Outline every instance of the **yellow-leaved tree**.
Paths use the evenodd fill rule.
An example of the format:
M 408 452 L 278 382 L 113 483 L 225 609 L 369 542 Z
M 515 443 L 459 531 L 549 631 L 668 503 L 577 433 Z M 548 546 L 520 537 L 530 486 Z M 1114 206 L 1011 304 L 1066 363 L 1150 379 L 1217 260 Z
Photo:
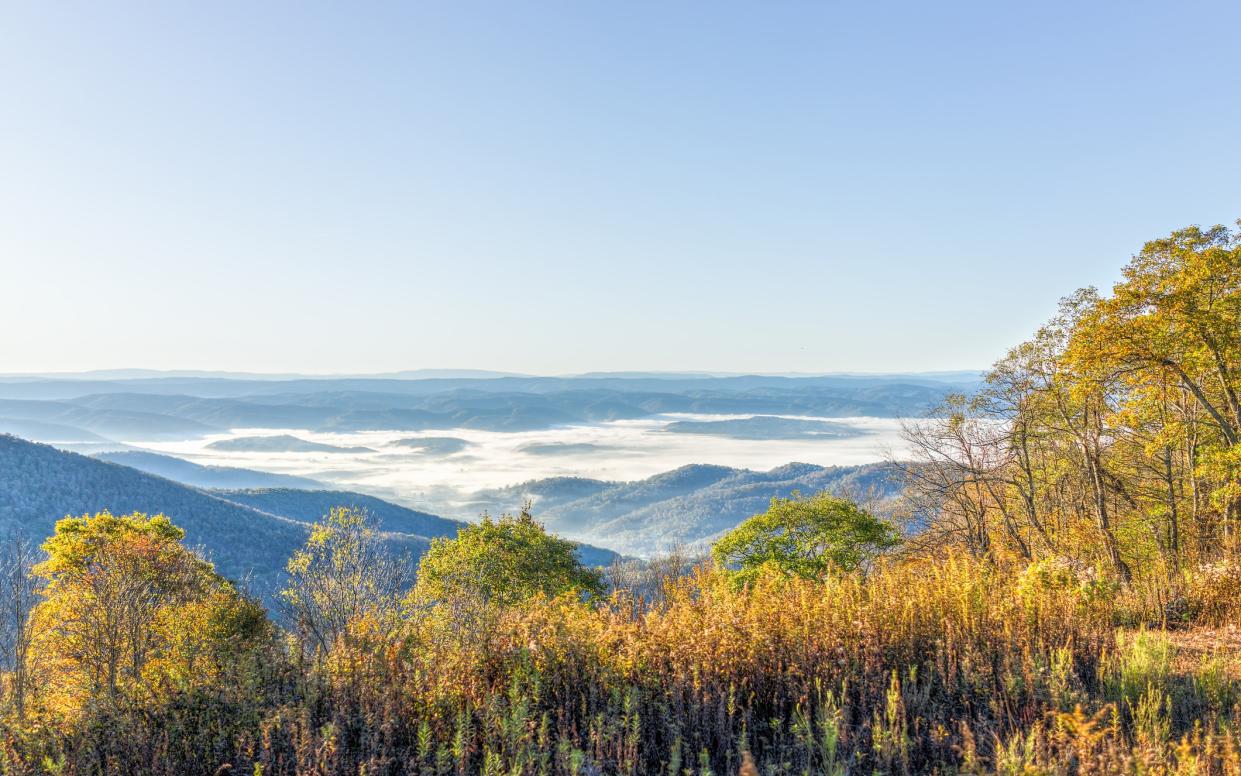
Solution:
M 54 715 L 73 718 L 90 709 L 115 708 L 121 701 L 158 701 L 174 693 L 217 683 L 233 674 L 238 659 L 271 641 L 271 626 L 262 607 L 240 593 L 208 563 L 180 544 L 185 534 L 165 516 L 136 513 L 121 517 L 106 512 L 59 520 L 54 533 L 43 545 L 48 558 L 34 567 L 34 573 L 44 579 L 43 600 L 32 613 L 39 703 Z

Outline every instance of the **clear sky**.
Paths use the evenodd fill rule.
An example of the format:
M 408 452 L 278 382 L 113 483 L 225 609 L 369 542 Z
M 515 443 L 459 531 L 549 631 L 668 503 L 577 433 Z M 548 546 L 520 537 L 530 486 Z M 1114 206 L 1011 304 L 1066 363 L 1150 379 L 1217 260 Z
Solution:
M 500 2 L 247 2 L 11 2 L 0 10 L 0 367 L 3 372 L 129 367 L 326 372 L 471 367 L 540 373 L 635 369 L 758 371 L 923 370 L 984 367 L 1050 315 L 1058 297 L 1084 284 L 1108 285 L 1142 242 L 1189 223 L 1229 223 L 1241 215 L 1241 2 L 1216 2 Z

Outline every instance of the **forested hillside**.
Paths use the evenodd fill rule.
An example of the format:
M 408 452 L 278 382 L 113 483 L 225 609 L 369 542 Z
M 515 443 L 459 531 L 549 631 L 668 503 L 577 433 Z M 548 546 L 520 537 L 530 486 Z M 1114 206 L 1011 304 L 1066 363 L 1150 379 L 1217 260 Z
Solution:
M 400 533 L 403 529 L 389 526 L 387 538 L 397 549 L 419 555 L 427 549 L 431 537 L 453 535 L 460 524 L 419 513 L 357 494 L 337 493 L 330 497 L 309 495 L 310 502 L 295 498 L 275 499 L 254 498 L 254 505 L 246 505 L 244 496 L 223 497 L 123 466 L 33 443 L 0 434 L 0 532 L 19 530 L 38 540 L 50 534 L 58 519 L 109 510 L 115 514 L 138 512 L 172 515 L 186 534 L 185 543 L 203 552 L 225 577 L 247 581 L 258 592 L 267 596 L 279 588 L 288 558 L 307 540 L 310 524 L 328 512 L 330 507 L 361 502 L 377 508 L 400 525 L 428 529 L 418 535 Z
M 376 529 L 387 532 L 398 532 L 426 539 L 455 536 L 466 523 L 441 517 L 354 492 L 323 490 L 303 490 L 283 488 L 212 491 L 219 497 L 265 511 L 309 522 L 319 520 L 334 508 L 343 507 L 365 511 L 371 518 Z M 576 548 L 577 557 L 587 566 L 605 566 L 618 559 L 618 554 L 610 549 L 583 544 Z M 523 504 L 519 502 L 509 508 L 496 510 L 495 514 L 519 511 Z
M 202 548 L 223 574 L 238 580 L 252 576 L 260 587 L 274 587 L 289 555 L 307 539 L 308 524 L 234 503 L 182 485 L 129 468 L 7 436 L 0 436 L 0 523 L 5 531 L 18 528 L 39 539 L 51 534 L 57 519 L 108 510 L 116 514 L 135 512 L 175 515 L 178 525 L 186 531 L 187 545 Z
M 263 488 L 259 489 L 222 489 L 214 491 L 213 495 L 260 510 L 309 522 L 314 522 L 330 512 L 333 507 L 347 507 L 365 510 L 370 514 L 379 530 L 400 532 L 429 538 L 455 535 L 463 523 L 411 509 L 358 493 L 322 489 L 310 490 L 283 488 Z

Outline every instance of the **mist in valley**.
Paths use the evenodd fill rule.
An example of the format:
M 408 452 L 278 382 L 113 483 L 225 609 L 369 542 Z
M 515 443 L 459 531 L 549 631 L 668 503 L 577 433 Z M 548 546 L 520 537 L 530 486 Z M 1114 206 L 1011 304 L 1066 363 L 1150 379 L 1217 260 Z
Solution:
M 671 423 L 739 420 L 755 416 L 679 413 L 641 419 L 621 420 L 520 432 L 500 432 L 460 428 L 424 433 L 390 430 L 332 433 L 303 429 L 242 428 L 186 440 L 124 440 L 127 444 L 210 466 L 240 467 L 315 479 L 331 486 L 383 497 L 413 507 L 460 519 L 477 518 L 470 508 L 476 492 L 552 477 L 577 477 L 610 481 L 635 481 L 695 463 L 765 471 L 793 462 L 830 466 L 851 466 L 877 462 L 903 447 L 899 418 L 794 418 L 835 423 L 857 433 L 774 439 L 757 439 L 665 431 Z M 291 437 L 324 449 L 281 452 L 237 450 L 236 439 Z

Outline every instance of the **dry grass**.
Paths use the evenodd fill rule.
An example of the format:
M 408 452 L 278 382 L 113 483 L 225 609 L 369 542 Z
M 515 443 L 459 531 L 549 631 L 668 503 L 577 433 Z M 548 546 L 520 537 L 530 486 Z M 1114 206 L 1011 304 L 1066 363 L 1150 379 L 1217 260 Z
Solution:
M 0 773 L 200 774 L 230 763 L 236 772 L 279 774 L 739 774 L 977 773 L 982 774 L 1241 774 L 1233 728 L 1241 678 L 1241 632 L 1204 625 L 1172 631 L 1115 629 L 1114 598 L 1054 575 L 999 568 L 950 554 L 812 582 L 768 576 L 745 588 L 723 573 L 705 570 L 671 583 L 654 608 L 635 607 L 623 592 L 599 606 L 573 598 L 535 599 L 518 606 L 412 617 L 396 632 L 373 622 L 356 622 L 322 665 L 289 663 L 252 678 L 255 696 L 249 707 L 222 706 L 201 694 L 145 701 L 127 714 L 101 715 L 84 726 L 46 736 L 10 728 L 0 752 Z

